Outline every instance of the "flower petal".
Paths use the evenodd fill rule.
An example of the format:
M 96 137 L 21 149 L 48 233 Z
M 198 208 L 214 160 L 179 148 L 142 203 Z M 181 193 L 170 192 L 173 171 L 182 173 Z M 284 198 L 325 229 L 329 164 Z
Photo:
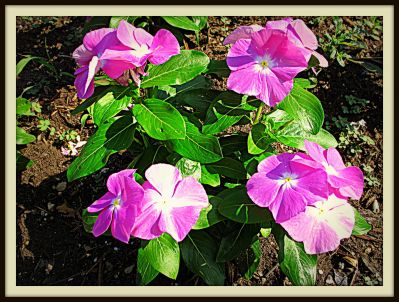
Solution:
M 259 172 L 252 175 L 246 184 L 247 192 L 252 201 L 256 204 L 261 207 L 267 207 L 273 202 L 281 202 L 277 198 L 282 198 L 278 193 L 280 189 L 281 185 L 279 184 L 278 180 L 274 180 L 267 177 L 267 174 L 263 172 Z
M 83 40 L 83 43 L 87 50 L 91 51 L 91 52 L 95 53 L 94 49 L 95 49 L 97 45 L 101 42 L 104 37 L 108 34 L 115 31 L 115 29 L 111 28 L 102 28 L 90 32 L 86 34 Z
M 177 184 L 182 178 L 180 171 L 175 167 L 171 165 L 167 164 L 155 164 L 146 169 L 145 176 L 148 181 L 164 198 L 169 199 L 172 197 L 175 190 Z
M 305 139 L 304 144 L 305 148 L 309 155 L 311 157 L 316 161 L 322 164 L 323 163 L 327 164 L 327 161 L 325 155 L 325 149 L 316 143 L 306 140 Z
M 291 188 L 281 188 L 278 197 L 270 204 L 269 208 L 276 222 L 279 223 L 286 221 L 298 214 L 305 211 L 307 203 L 306 199 L 305 199 L 303 194 L 299 193 Z
M 345 169 L 346 167 L 343 161 L 341 156 L 338 151 L 334 148 L 330 147 L 330 148 L 326 150 L 326 157 L 328 164 L 337 170 L 341 169 Z
M 246 39 L 241 39 L 236 42 L 231 48 L 228 53 L 226 61 L 228 66 L 232 71 L 248 68 L 256 63 L 255 60 L 256 54 L 250 46 L 252 40 Z
M 99 70 L 99 64 L 97 64 L 93 71 L 94 64 L 96 60 L 95 59 L 91 61 L 91 65 L 82 67 L 76 70 L 75 73 L 76 77 L 74 83 L 77 90 L 77 94 L 79 98 L 85 99 L 90 97 L 93 94 L 94 90 L 94 77 L 95 73 Z
M 113 194 L 109 192 L 106 193 L 87 208 L 87 211 L 91 213 L 93 212 L 97 212 L 103 209 L 112 204 L 113 200 L 116 196 Z
M 180 47 L 178 42 L 176 38 L 170 31 L 164 29 L 160 29 L 156 34 L 152 42 L 150 49 L 152 53 L 149 57 L 149 60 L 152 64 L 157 65 L 162 64 L 169 60 L 171 57 L 180 53 Z
M 261 92 L 261 84 L 262 84 L 259 80 L 259 73 L 255 69 L 253 65 L 249 67 L 244 69 L 232 71 L 228 79 L 227 84 L 228 89 L 229 89 L 241 94 L 245 94 L 249 95 L 256 96 Z M 238 41 L 239 42 L 242 40 Z
M 121 21 L 118 26 L 117 31 L 117 37 L 121 43 L 128 47 L 133 48 L 133 49 L 140 48 L 140 46 L 136 40 L 135 39 L 133 33 L 135 31 L 135 27 L 131 24 L 124 20 L 121 20 Z
M 304 46 L 309 49 L 313 50 L 317 49 L 318 45 L 318 42 L 315 35 L 314 34 L 307 26 L 304 21 L 300 19 L 293 20 L 290 24 L 293 28 L 301 40 Z
M 246 26 L 241 26 L 234 30 L 231 34 L 227 36 L 223 43 L 223 45 L 233 44 L 234 43 L 238 40 L 243 39 L 249 39 L 251 38 L 251 34 L 258 31 L 263 29 L 263 27 L 259 25 L 255 24 L 254 25 Z
M 75 60 L 79 66 L 81 66 L 88 65 L 91 60 L 93 53 L 86 49 L 86 48 L 83 44 L 74 50 L 72 56 Z
M 364 182 L 364 178 L 363 173 L 358 167 L 352 166 L 341 170 L 337 170 L 338 174 L 337 176 L 330 175 L 329 180 L 332 186 L 339 189 L 340 194 L 344 196 L 353 198 L 359 200 L 363 194 Z
M 108 178 L 107 182 L 107 186 L 108 190 L 116 196 L 120 195 L 122 192 L 122 186 L 124 182 L 123 178 L 126 177 L 130 179 L 134 180 L 134 176 L 133 176 L 136 170 L 137 169 L 127 169 L 111 174 Z
M 191 177 L 186 177 L 179 181 L 177 185 L 171 201 L 171 207 L 175 208 L 188 207 L 198 207 L 203 208 L 209 205 L 207 193 L 203 187 L 195 178 Z
M 113 207 L 108 207 L 103 210 L 99 215 L 93 227 L 93 228 L 92 232 L 95 237 L 97 237 L 106 232 L 109 227 L 111 223 L 113 211 Z
M 135 207 L 131 206 L 124 206 L 114 211 L 114 215 L 111 226 L 111 230 L 113 237 L 123 242 L 128 243 L 130 238 L 131 231 L 135 222 L 137 211 Z
M 315 51 L 313 51 L 312 54 L 319 62 L 319 65 L 322 67 L 328 67 L 329 64 L 326 58 L 319 53 Z

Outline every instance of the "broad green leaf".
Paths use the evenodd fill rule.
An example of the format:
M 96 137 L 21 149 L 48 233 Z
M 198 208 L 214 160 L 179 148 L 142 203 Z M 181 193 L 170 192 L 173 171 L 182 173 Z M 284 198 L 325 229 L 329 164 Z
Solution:
M 223 153 L 225 156 L 233 154 L 237 152 L 238 151 L 242 151 L 247 150 L 247 135 L 234 134 L 232 135 L 224 136 L 219 139 L 220 143 Z
M 288 146 L 304 150 L 304 141 L 305 139 L 316 143 L 322 146 L 323 148 L 336 147 L 338 143 L 332 134 L 322 128 L 315 136 L 306 131 L 301 128 L 301 125 L 296 122 L 292 122 L 283 127 L 275 133 L 275 139 Z
M 270 145 L 274 140 L 267 134 L 265 125 L 261 123 L 256 123 L 258 124 L 253 125 L 247 141 L 248 153 L 256 155 L 261 153 L 265 151 Z
M 272 231 L 272 228 L 261 228 L 260 230 L 260 234 L 264 237 L 266 238 L 269 237 Z
M 93 111 L 93 120 L 95 124 L 99 126 L 117 114 L 123 109 L 127 108 L 127 106 L 132 102 L 132 98 L 126 94 L 120 94 L 114 95 L 113 92 L 109 92 L 101 98 L 94 104 Z M 116 95 L 119 98 L 115 98 Z
M 240 224 L 235 223 L 225 227 L 228 229 L 227 234 L 222 238 L 218 253 L 216 259 L 217 262 L 224 262 L 229 261 L 235 258 L 246 249 L 251 245 L 255 236 L 259 232 L 260 228 L 259 224 Z
M 272 130 L 277 130 L 281 128 L 283 126 L 292 121 L 293 121 L 293 117 L 292 117 L 286 112 L 283 110 L 277 109 L 272 112 L 264 116 L 264 120 L 271 125 Z
M 247 173 L 244 166 L 242 162 L 235 160 L 231 158 L 226 157 L 214 163 L 206 165 L 207 169 L 210 173 L 218 174 L 234 179 L 238 179 L 242 180 L 247 178 Z
M 218 211 L 224 216 L 234 221 L 241 223 L 252 224 L 264 222 L 265 223 L 271 223 L 272 217 L 269 211 L 265 208 L 260 207 L 253 203 L 249 197 L 247 193 L 246 188 L 242 187 L 243 186 L 225 190 L 218 194 L 217 197 L 224 200 L 219 204 Z
M 142 126 L 149 136 L 159 140 L 180 139 L 185 138 L 186 132 L 186 126 L 183 118 L 179 111 L 167 102 L 156 99 L 147 99 L 141 104 L 136 104 L 133 108 L 133 112 L 139 124 Z
M 30 116 L 35 114 L 31 111 L 31 102 L 28 100 L 20 97 L 16 99 L 16 113 L 17 115 L 21 115 Z
M 176 167 L 178 168 L 182 175 L 182 177 L 186 177 L 189 176 L 193 177 L 198 180 L 201 178 L 201 164 L 199 163 L 183 157 L 176 163 Z
M 261 249 L 259 240 L 257 240 L 250 246 L 252 247 L 247 249 L 238 257 L 238 261 L 237 264 L 239 269 L 241 273 L 247 280 L 251 279 L 253 275 L 256 271 L 259 265 L 261 256 Z
M 127 149 L 133 141 L 135 125 L 131 115 L 126 115 L 118 119 L 113 120 L 100 126 L 97 130 L 94 135 L 92 135 L 84 146 L 78 158 L 75 159 L 69 167 L 67 171 L 67 177 L 69 182 L 70 182 L 81 177 L 89 175 L 105 166 L 109 156 L 114 153 L 121 150 Z
M 174 17 L 172 16 L 163 16 L 162 18 L 169 24 L 175 27 L 187 30 L 195 31 L 199 31 L 204 27 L 203 22 L 195 22 L 189 18 L 185 16 Z M 203 25 L 201 29 L 200 25 Z
M 18 172 L 19 172 L 31 167 L 32 166 L 34 162 L 28 158 L 23 155 L 22 154 L 21 152 L 17 150 L 16 153 L 16 168 Z
M 23 129 L 17 126 L 16 129 L 16 144 L 21 145 L 22 145 L 28 144 L 36 140 L 36 138 L 35 136 L 28 133 Z
M 165 161 L 166 157 L 169 153 L 167 149 L 162 145 L 157 145 L 155 146 L 151 145 L 147 145 L 149 146 L 142 151 L 140 156 L 136 163 L 132 168 L 136 168 L 138 172 L 143 174 L 143 176 L 145 172 L 152 164 L 161 163 Z
M 191 123 L 185 117 L 186 127 L 186 135 L 184 139 L 170 140 L 169 143 L 173 151 L 189 159 L 202 163 L 210 163 L 215 162 L 219 160 L 223 157 L 220 145 L 217 138 L 211 135 L 207 135 L 200 133 L 198 129 L 195 125 Z
M 220 77 L 222 78 L 226 78 L 229 77 L 231 71 L 230 70 L 226 62 L 226 60 L 211 60 L 208 66 L 208 68 L 206 72 L 208 74 L 215 74 Z
M 317 85 L 316 84 L 308 79 L 300 78 L 295 78 L 293 82 L 302 88 L 307 89 L 313 88 Z
M 177 92 L 176 88 L 171 86 L 165 85 L 167 86 L 160 86 L 159 85 L 158 90 L 161 90 L 165 92 L 170 96 L 172 97 L 176 96 L 176 92 Z
M 196 274 L 203 279 L 206 284 L 211 285 L 224 285 L 225 275 L 225 268 L 224 263 L 216 263 L 216 257 L 218 250 L 219 242 L 204 231 L 191 231 L 187 236 L 180 244 L 183 259 L 188 269 Z
M 158 276 L 159 272 L 154 268 L 152 266 L 147 258 L 143 248 L 139 248 L 138 250 L 137 261 L 137 283 L 140 285 L 146 285 L 156 278 Z
M 321 104 L 318 98 L 314 95 L 308 91 L 304 89 L 297 84 L 295 84 L 289 95 L 281 102 L 276 106 L 285 111 L 296 120 L 297 120 L 304 130 L 314 135 L 318 133 L 323 125 L 324 117 L 324 112 Z
M 97 87 L 95 90 L 93 95 L 75 108 L 71 113 L 73 114 L 77 114 L 89 108 L 91 105 L 105 97 L 107 95 L 111 93 L 114 97 L 115 100 L 119 100 L 122 99 L 131 92 L 132 88 L 131 87 L 119 86 L 104 86 L 102 87 Z
M 356 209 L 352 207 L 354 211 L 355 217 L 355 223 L 354 227 L 352 231 L 352 235 L 363 235 L 368 233 L 372 228 L 371 226 L 361 214 Z
M 199 30 L 203 29 L 207 24 L 208 18 L 207 16 L 193 16 L 191 17 L 194 23 L 198 26 Z
M 181 53 L 172 57 L 166 62 L 160 65 L 150 65 L 148 71 L 148 76 L 144 77 L 141 83 L 141 88 L 147 88 L 156 86 L 175 85 L 180 85 L 191 80 L 204 71 L 209 63 L 209 59 L 206 54 L 198 51 L 190 50 L 182 50 Z
M 193 108 L 197 112 L 199 113 L 201 118 L 204 118 L 207 111 L 213 100 L 220 92 L 216 90 L 205 89 L 203 88 L 199 88 L 197 89 L 193 89 L 176 95 L 172 100 L 177 102 L 180 104 L 187 105 Z
M 197 230 L 207 228 L 217 223 L 226 219 L 225 217 L 219 214 L 218 209 L 219 204 L 224 201 L 221 198 L 214 196 L 209 199 L 209 203 L 210 203 L 208 207 L 201 210 L 200 215 L 196 223 L 192 228 L 192 229 Z
M 117 28 L 119 24 L 122 20 L 124 20 L 131 24 L 133 24 L 136 19 L 140 17 L 137 16 L 112 16 L 109 22 L 109 27 L 112 28 Z
M 250 112 L 257 109 L 250 104 L 255 100 L 247 101 L 242 100 L 242 95 L 230 91 L 226 91 L 217 96 L 212 103 L 207 112 L 205 120 L 205 123 L 202 128 L 202 132 L 205 134 L 215 134 L 223 131 L 229 127 L 233 125 L 239 121 L 245 116 L 249 116 Z
M 23 70 L 27 64 L 31 61 L 36 61 L 41 64 L 43 65 L 51 71 L 55 73 L 57 73 L 57 71 L 54 66 L 47 62 L 44 58 L 35 56 L 27 55 L 27 56 L 19 61 L 16 66 L 16 76 L 18 76 Z
M 218 187 L 220 184 L 220 178 L 219 174 L 210 173 L 206 167 L 205 165 L 201 165 L 201 178 L 199 179 L 200 183 L 212 186 L 213 187 Z
M 276 237 L 279 247 L 278 257 L 280 266 L 283 272 L 295 286 L 310 286 L 315 285 L 316 279 L 317 255 L 312 255 L 306 254 L 302 243 L 296 242 L 289 237 L 282 228 L 276 225 L 273 228 L 273 232 Z
M 180 254 L 179 245 L 169 234 L 165 233 L 160 236 L 160 237 L 152 239 L 148 243 L 143 249 L 145 256 L 153 268 L 168 277 L 175 280 L 177 277 L 179 271 L 180 259 Z

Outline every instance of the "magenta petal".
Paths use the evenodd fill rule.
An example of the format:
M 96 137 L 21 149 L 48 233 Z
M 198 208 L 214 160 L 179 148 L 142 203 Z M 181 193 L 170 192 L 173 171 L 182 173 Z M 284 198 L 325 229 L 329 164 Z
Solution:
M 326 223 L 318 223 L 318 233 L 314 235 L 308 239 L 304 241 L 304 246 L 306 253 L 311 254 L 318 254 L 327 252 L 335 250 L 339 245 L 340 241 L 337 235 L 330 226 Z
M 322 67 L 328 67 L 329 64 L 326 58 L 317 52 L 315 51 L 313 51 L 312 54 L 315 58 L 316 57 L 319 62 L 319 65 Z
M 264 102 L 270 106 L 274 106 L 281 101 L 289 94 L 292 89 L 293 85 L 293 81 L 291 80 L 281 83 L 279 79 L 272 73 L 268 75 L 262 75 L 259 77 L 262 81 L 262 88 L 260 93 L 257 97 Z
M 277 29 L 281 30 L 285 32 L 286 31 L 289 24 L 291 23 L 292 19 L 290 18 L 285 18 L 285 19 L 273 21 L 268 21 L 266 24 L 266 28 L 273 29 Z
M 278 193 L 280 189 L 281 185 L 277 182 L 279 181 L 268 178 L 264 172 L 259 172 L 261 173 L 256 173 L 252 175 L 252 176 L 248 181 L 246 186 L 248 195 L 254 203 L 261 207 L 267 207 L 273 202 L 281 202 L 275 199 L 278 197 Z
M 102 29 L 95 30 L 90 32 L 86 34 L 83 40 L 83 43 L 87 50 L 94 52 L 95 47 L 99 44 L 104 37 L 108 34 L 115 31 L 115 29 L 109 28 L 100 28 Z
M 314 236 L 313 231 L 314 227 L 317 223 L 316 219 L 315 219 L 307 214 L 308 210 L 308 206 L 305 211 L 298 214 L 294 216 L 290 219 L 286 221 L 281 223 L 281 225 L 295 241 L 302 242 L 308 240 Z
M 171 206 L 175 208 L 178 207 L 196 207 L 203 208 L 209 205 L 208 201 L 208 197 L 206 192 L 202 185 L 193 177 L 186 177 L 177 183 L 174 193 Z
M 109 192 L 106 193 L 87 208 L 87 211 L 91 213 L 93 212 L 97 212 L 112 204 L 113 199 L 116 197 L 115 195 Z
M 135 181 L 125 176 L 122 176 L 121 186 L 122 192 L 121 197 L 125 206 L 126 205 L 129 207 L 133 207 L 134 212 L 130 213 L 136 215 L 139 209 L 141 208 L 144 194 L 144 189 Z
M 175 167 L 171 165 L 165 164 L 154 164 L 147 169 L 145 173 L 146 178 L 153 187 L 165 198 L 171 198 L 175 190 L 176 185 L 182 178 L 180 171 Z
M 324 154 L 325 149 L 323 148 L 319 145 L 313 142 L 306 140 L 305 140 L 304 144 L 305 148 L 309 155 L 311 157 L 316 161 L 320 163 L 327 163 L 327 161 Z
M 81 66 L 88 65 L 91 60 L 92 56 L 93 58 L 93 53 L 86 49 L 86 48 L 83 44 L 76 48 L 75 50 L 72 55 L 72 56 L 75 60 L 79 66 Z
M 140 47 L 140 46 L 134 38 L 133 33 L 135 29 L 135 27 L 131 24 L 124 20 L 121 20 L 121 21 L 118 26 L 117 31 L 117 37 L 120 41 L 123 44 L 128 47 L 135 49 Z
M 364 184 L 364 179 L 363 172 L 357 167 L 352 166 L 338 171 L 338 175 L 336 176 L 330 175 L 329 179 L 332 186 L 336 188 L 339 188 L 339 192 L 344 196 L 353 198 L 357 200 L 361 198 L 363 192 Z
M 296 187 L 293 189 L 298 192 L 304 194 L 305 198 L 308 204 L 328 197 L 328 188 L 327 175 L 325 171 L 320 169 L 318 169 L 311 173 L 307 174 L 305 177 L 299 178 Z M 295 173 L 295 171 L 292 172 Z
M 261 93 L 261 87 L 262 89 L 261 83 L 257 80 L 260 74 L 255 70 L 254 66 L 249 66 L 251 67 L 239 70 L 232 71 L 228 79 L 227 84 L 228 89 L 232 90 L 238 93 L 243 94 L 253 95 L 255 96 Z
M 172 56 L 176 55 L 180 53 L 180 47 L 178 42 L 174 35 L 169 31 L 164 29 L 160 29 L 156 34 L 152 42 L 150 50 L 152 53 L 149 58 L 149 60 L 152 64 L 157 65 L 165 63 Z
M 331 147 L 332 148 L 327 149 L 326 154 L 327 161 L 330 166 L 337 170 L 340 169 L 345 169 L 345 165 L 340 154 L 339 153 L 336 149 Z
M 233 31 L 230 35 L 227 36 L 223 43 L 223 45 L 233 44 L 234 43 L 238 40 L 243 39 L 250 39 L 252 33 L 259 31 L 263 29 L 263 27 L 255 24 L 256 25 L 245 26 L 241 26 Z
M 318 45 L 318 43 L 316 37 L 312 31 L 307 27 L 303 20 L 299 19 L 295 19 L 297 20 L 292 21 L 290 25 L 293 27 L 297 34 L 300 38 L 304 46 L 309 49 L 313 50 L 317 49 Z
M 110 78 L 114 79 L 118 78 L 123 75 L 124 72 L 130 69 L 135 67 L 132 63 L 128 62 L 120 61 L 107 60 L 107 61 L 103 63 L 102 69 Z
M 307 203 L 304 197 L 304 195 L 295 191 L 290 188 L 282 189 L 280 193 L 281 197 L 273 202 L 269 207 L 270 210 L 277 223 L 280 223 L 288 220 L 301 212 L 305 211 Z
M 170 213 L 162 213 L 159 222 L 159 226 L 161 231 L 169 234 L 178 242 L 182 241 L 187 235 L 190 231 L 192 227 L 198 219 L 202 207 L 181 207 L 179 208 L 173 208 Z
M 117 210 L 114 210 L 114 214 L 113 219 L 111 226 L 111 230 L 113 237 L 123 242 L 128 243 L 130 238 L 130 236 L 136 217 L 136 211 L 135 207 L 126 207 L 124 206 Z
M 226 61 L 229 69 L 233 71 L 241 69 L 249 68 L 255 64 L 254 55 L 255 57 L 254 51 L 250 48 L 251 40 L 246 39 L 242 39 L 237 41 L 231 48 L 228 53 Z
M 122 191 L 124 183 L 124 179 L 122 178 L 126 177 L 134 181 L 134 177 L 133 174 L 135 173 L 136 169 L 127 169 L 111 174 L 108 178 L 107 182 L 107 186 L 108 190 L 116 196 L 120 195 Z
M 100 65 L 97 57 L 93 57 L 89 65 L 78 69 L 75 73 L 76 77 L 74 83 L 77 90 L 77 94 L 79 98 L 85 99 L 89 97 L 93 94 L 94 90 L 94 77 L 99 68 Z
M 145 45 L 149 48 L 150 48 L 154 38 L 153 36 L 143 29 L 141 28 L 135 28 L 134 32 L 133 33 L 135 40 L 141 47 L 141 45 Z
M 93 228 L 92 232 L 95 237 L 97 237 L 106 232 L 109 227 L 111 223 L 113 211 L 113 207 L 109 207 L 105 209 L 99 214 L 99 215 L 93 227 Z

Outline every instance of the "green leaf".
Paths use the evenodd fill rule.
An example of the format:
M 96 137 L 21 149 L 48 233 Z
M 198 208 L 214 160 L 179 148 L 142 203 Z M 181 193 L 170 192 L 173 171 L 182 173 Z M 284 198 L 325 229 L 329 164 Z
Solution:
M 199 30 L 203 29 L 207 24 L 208 18 L 207 16 L 193 16 L 190 18 L 192 18 L 194 23 L 198 26 Z
M 31 167 L 32 166 L 34 162 L 28 158 L 23 155 L 22 154 L 21 152 L 17 150 L 16 153 L 16 168 L 18 172 L 19 172 Z
M 210 163 L 218 161 L 222 158 L 222 153 L 220 145 L 217 138 L 211 135 L 207 135 L 200 133 L 197 127 L 193 124 L 189 122 L 187 118 L 185 118 L 186 126 L 186 135 L 184 139 L 174 140 L 170 140 L 169 143 L 173 151 L 189 159 L 202 163 Z
M 179 111 L 167 102 L 156 99 L 147 99 L 141 104 L 136 104 L 133 108 L 133 112 L 139 124 L 142 126 L 149 136 L 159 140 L 180 139 L 184 139 L 186 135 L 186 126 L 183 118 Z
M 31 111 L 31 103 L 29 100 L 20 97 L 16 99 L 16 114 L 19 115 L 31 116 L 35 114 Z
M 219 214 L 218 209 L 219 204 L 224 201 L 221 198 L 214 196 L 210 198 L 209 203 L 210 203 L 208 207 L 201 210 L 200 215 L 196 223 L 192 228 L 192 229 L 197 230 L 207 228 L 217 223 L 226 219 L 225 217 Z
M 67 171 L 67 177 L 69 182 L 90 174 L 104 167 L 110 155 L 118 151 L 127 149 L 133 141 L 135 125 L 131 115 L 126 115 L 117 119 L 101 125 L 84 146 L 78 158 L 75 159 L 69 167 Z
M 224 216 L 234 221 L 241 223 L 252 224 L 264 222 L 265 223 L 271 223 L 272 217 L 269 211 L 265 208 L 260 207 L 253 203 L 249 196 L 248 196 L 246 188 L 241 186 L 235 188 L 224 190 L 216 196 L 224 200 L 219 204 L 218 211 Z
M 222 78 L 225 78 L 229 77 L 231 71 L 230 70 L 226 62 L 226 60 L 211 60 L 208 66 L 208 68 L 206 72 L 208 74 L 214 74 Z
M 156 278 L 158 276 L 159 272 L 154 268 L 152 266 L 147 258 L 146 254 L 143 248 L 139 248 L 138 250 L 137 261 L 137 283 L 141 285 L 146 285 Z
M 355 219 L 355 223 L 354 227 L 352 231 L 352 235 L 363 235 L 368 233 L 372 228 L 372 227 L 360 213 L 356 209 L 352 207 L 354 211 Z
M 131 24 L 133 24 L 136 19 L 140 17 L 137 16 L 112 16 L 109 22 L 109 27 L 112 28 L 117 28 L 119 25 L 120 21 L 124 20 Z
M 127 106 L 132 102 L 132 97 L 128 95 L 128 91 L 124 91 L 124 93 L 113 92 L 109 92 L 95 102 L 93 109 L 93 120 L 95 124 L 99 126 L 117 114 L 123 109 L 127 108 Z
M 178 168 L 181 173 L 183 177 L 191 176 L 198 180 L 201 178 L 201 164 L 199 163 L 183 157 L 177 162 L 175 166 Z
M 270 156 L 274 155 L 274 153 L 269 152 L 265 152 L 261 154 L 260 155 L 251 157 L 251 158 L 244 161 L 244 166 L 246 169 L 248 174 L 252 175 L 257 172 L 257 167 L 260 162 L 266 158 Z
M 28 133 L 23 129 L 17 126 L 16 129 L 16 144 L 21 145 L 22 145 L 28 144 L 36 140 L 36 138 L 35 136 Z
M 261 228 L 260 231 L 261 235 L 266 238 L 269 237 L 272 231 L 272 228 Z
M 119 86 L 104 86 L 100 87 L 97 87 L 95 90 L 93 95 L 75 108 L 71 113 L 73 114 L 77 114 L 89 108 L 91 105 L 105 97 L 109 93 L 113 94 L 115 100 L 119 100 L 122 99 L 131 92 L 132 88 L 131 87 Z
M 324 112 L 321 104 L 318 98 L 314 95 L 308 91 L 304 89 L 297 84 L 294 84 L 293 88 L 288 96 L 281 102 L 276 106 L 279 108 L 284 110 L 291 116 L 296 120 L 297 120 L 304 130 L 313 134 L 317 134 L 320 130 L 323 124 L 324 120 Z
M 172 100 L 177 102 L 180 104 L 187 105 L 194 109 L 195 111 L 199 113 L 201 118 L 204 118 L 207 111 L 213 100 L 221 91 L 199 88 L 197 89 L 193 89 L 176 95 Z
M 305 89 L 312 88 L 314 87 L 310 80 L 302 78 L 295 78 L 294 81 L 294 83 L 298 85 L 300 87 Z
M 220 184 L 220 178 L 219 174 L 214 174 L 209 172 L 205 165 L 201 165 L 201 178 L 199 179 L 200 183 L 209 185 L 213 187 L 218 187 Z
M 222 92 L 219 96 L 215 98 L 208 110 L 206 115 L 205 122 L 202 128 L 202 132 L 205 134 L 215 134 L 223 131 L 229 127 L 233 125 L 239 121 L 245 116 L 249 116 L 250 112 L 256 109 L 256 108 L 250 105 L 255 100 L 247 101 L 242 101 L 242 95 L 229 91 L 225 91 L 227 92 Z
M 272 112 L 264 116 L 264 120 L 271 125 L 272 130 L 277 130 L 281 128 L 283 126 L 292 121 L 293 121 L 293 118 L 286 112 L 283 110 L 277 109 Z
M 219 174 L 233 179 L 237 179 L 241 180 L 247 178 L 247 173 L 244 166 L 242 162 L 235 160 L 231 158 L 226 157 L 224 158 L 223 158 L 217 162 L 210 164 L 206 166 L 208 170 L 210 173 Z
M 86 210 L 88 209 L 83 209 L 82 214 L 82 216 L 83 226 L 86 232 L 91 233 L 94 225 L 98 217 L 99 213 L 100 212 L 94 213 L 90 213 Z
M 278 255 L 280 266 L 283 272 L 295 286 L 310 286 L 315 285 L 316 279 L 317 255 L 312 255 L 306 254 L 302 243 L 296 242 L 289 237 L 281 227 L 276 225 L 273 228 L 273 232 L 276 237 L 279 247 L 279 251 Z
M 180 254 L 179 245 L 169 234 L 165 233 L 160 236 L 160 237 L 150 240 L 143 250 L 146 257 L 152 267 L 164 275 L 172 279 L 176 279 L 179 271 L 180 259 Z
M 206 284 L 211 285 L 224 285 L 225 275 L 225 267 L 223 263 L 216 263 L 216 257 L 218 250 L 219 242 L 204 231 L 191 231 L 187 236 L 180 244 L 183 259 L 188 269 L 196 274 L 203 279 Z
M 201 52 L 192 50 L 182 50 L 181 53 L 172 57 L 166 62 L 160 65 L 150 65 L 148 71 L 148 76 L 144 77 L 141 83 L 141 88 L 147 88 L 156 86 L 175 85 L 180 85 L 191 80 L 204 71 L 209 63 L 209 59 L 207 55 Z
M 275 133 L 275 139 L 288 146 L 300 149 L 300 150 L 304 150 L 304 141 L 305 139 L 316 143 L 322 146 L 323 148 L 336 147 L 338 143 L 332 134 L 327 131 L 322 129 L 315 135 L 310 134 L 310 133 L 303 130 L 299 124 L 295 122 L 291 122 L 286 126 L 282 128 L 282 129 Z
M 175 27 L 187 30 L 195 31 L 199 31 L 204 27 L 203 20 L 201 23 L 201 20 L 197 23 L 185 16 L 174 17 L 170 16 L 163 16 L 162 18 L 169 24 Z M 202 27 L 199 26 L 202 25 Z
M 265 151 L 270 145 L 274 140 L 267 134 L 265 125 L 261 123 L 256 123 L 258 124 L 253 125 L 247 141 L 248 153 L 256 155 L 261 153 Z
M 51 71 L 55 73 L 57 73 L 57 70 L 51 64 L 47 62 L 44 58 L 35 56 L 27 55 L 27 56 L 19 61 L 16 66 L 16 76 L 18 76 L 23 70 L 28 63 L 33 60 L 34 61 L 36 61 L 43 65 Z
M 235 153 L 238 151 L 243 151 L 247 149 L 247 136 L 245 135 L 238 134 L 234 134 L 232 135 L 224 136 L 219 139 L 222 150 L 224 155 L 230 155 Z
M 259 232 L 260 228 L 258 224 L 238 224 L 234 224 L 225 228 L 228 229 L 228 233 L 222 238 L 218 253 L 216 259 L 217 262 L 224 262 L 229 261 L 237 257 L 243 251 L 250 246 L 253 241 L 254 236 Z

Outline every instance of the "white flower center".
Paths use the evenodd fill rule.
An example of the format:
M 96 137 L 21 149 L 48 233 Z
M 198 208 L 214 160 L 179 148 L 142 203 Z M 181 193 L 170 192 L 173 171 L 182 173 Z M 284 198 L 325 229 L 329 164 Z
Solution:
M 142 44 L 139 48 L 134 48 L 136 49 L 132 50 L 132 54 L 137 57 L 141 57 L 146 55 L 150 53 L 151 52 L 146 44 Z
M 274 65 L 274 63 L 272 59 L 266 54 L 267 55 L 257 57 L 255 60 L 257 63 L 255 66 L 256 71 L 257 71 L 264 74 L 269 74 L 271 71 L 271 69 Z
M 338 173 L 335 169 L 335 168 L 330 165 L 329 165 L 325 163 L 323 163 L 323 165 L 325 169 L 325 170 L 329 176 L 330 175 L 337 176 L 338 174 Z
M 297 175 L 288 173 L 284 173 L 279 181 L 279 184 L 285 188 L 290 188 L 297 185 L 298 180 L 296 179 Z

